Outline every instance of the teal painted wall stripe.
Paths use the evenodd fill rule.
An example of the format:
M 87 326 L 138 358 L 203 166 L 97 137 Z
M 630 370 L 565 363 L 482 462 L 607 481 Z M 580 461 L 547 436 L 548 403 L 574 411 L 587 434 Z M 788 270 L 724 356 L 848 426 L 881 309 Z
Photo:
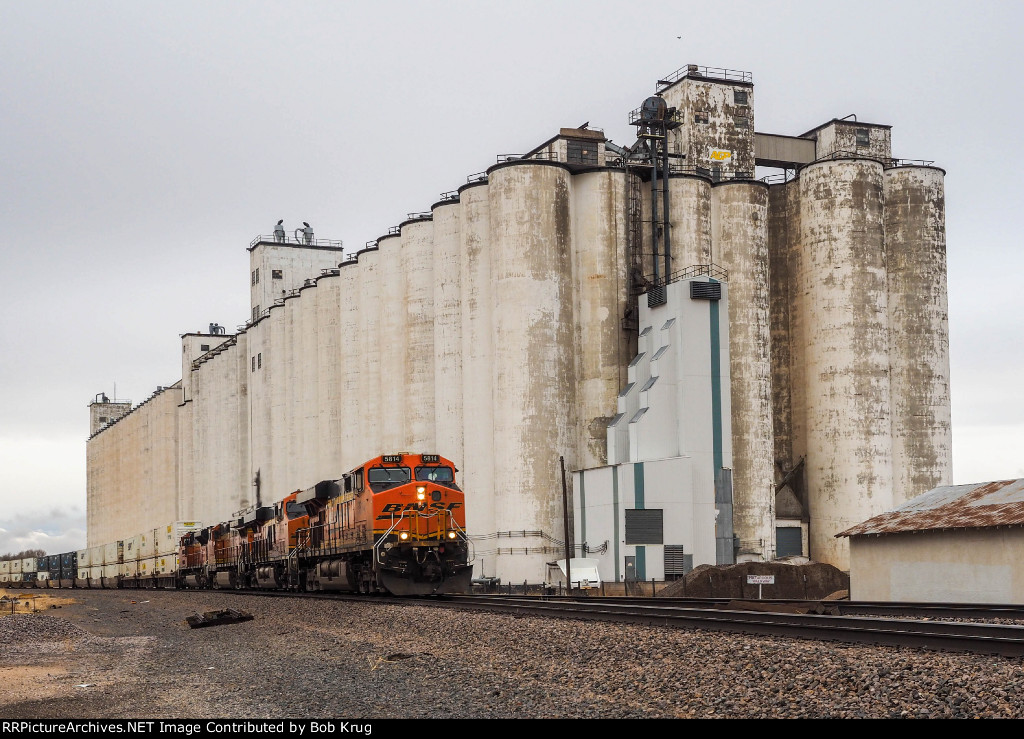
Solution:
M 644 462 L 639 462 L 634 464 L 633 470 L 634 474 L 634 487 L 635 509 L 644 509 L 645 505 L 644 472 Z
M 647 579 L 646 574 L 646 551 L 644 546 L 636 546 L 636 576 L 639 581 L 644 581 Z
M 719 301 L 710 301 L 711 382 L 713 426 L 713 467 L 716 472 L 723 466 L 722 414 L 721 360 Z M 711 282 L 719 282 L 712 278 Z
M 612 509 L 613 525 L 614 556 L 615 570 L 615 582 L 621 581 L 620 543 L 619 525 L 620 519 L 620 512 L 618 482 L 618 470 L 622 468 L 614 465 L 611 469 L 612 475 L 612 483 L 613 505 Z

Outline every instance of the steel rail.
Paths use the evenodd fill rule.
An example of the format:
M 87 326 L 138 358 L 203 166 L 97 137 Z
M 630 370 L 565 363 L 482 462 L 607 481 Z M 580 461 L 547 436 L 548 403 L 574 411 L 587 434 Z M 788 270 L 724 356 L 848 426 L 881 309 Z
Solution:
M 904 602 L 857 601 L 838 600 L 832 601 L 821 600 L 726 598 L 671 598 L 655 597 L 583 596 L 584 600 L 613 603 L 627 601 L 634 604 L 644 604 L 668 606 L 720 608 L 730 603 L 741 603 L 758 604 L 767 610 L 773 607 L 806 607 L 821 613 L 834 611 L 836 615 L 873 615 L 887 617 L 939 618 L 958 618 L 976 620 L 989 620 L 1000 619 L 1024 621 L 1024 605 Z M 577 596 L 558 595 L 554 596 L 540 596 L 545 598 L 579 600 Z
M 623 603 L 591 602 L 587 599 L 571 601 L 503 598 L 499 600 L 472 596 L 448 596 L 439 602 L 417 601 L 422 604 L 509 613 L 519 616 L 573 618 L 676 628 L 689 628 L 851 643 L 910 647 L 939 651 L 954 651 L 1017 657 L 1024 656 L 1024 626 L 963 622 L 925 621 L 906 619 L 764 612 Z

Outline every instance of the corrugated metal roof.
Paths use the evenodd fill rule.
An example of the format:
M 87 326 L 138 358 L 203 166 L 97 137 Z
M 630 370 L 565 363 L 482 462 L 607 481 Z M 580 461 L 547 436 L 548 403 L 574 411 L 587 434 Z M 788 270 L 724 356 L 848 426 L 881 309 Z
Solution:
M 1024 479 L 1017 479 L 965 485 L 938 487 L 889 512 L 881 514 L 836 535 L 838 537 L 930 530 L 1024 525 Z

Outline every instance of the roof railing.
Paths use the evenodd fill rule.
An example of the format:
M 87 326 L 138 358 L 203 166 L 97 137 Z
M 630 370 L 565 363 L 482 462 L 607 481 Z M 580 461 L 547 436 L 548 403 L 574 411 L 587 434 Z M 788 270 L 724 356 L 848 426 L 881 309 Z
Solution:
M 656 82 L 659 91 L 668 87 L 683 78 L 707 78 L 735 82 L 752 83 L 752 76 L 750 72 L 724 68 L 710 67 L 693 64 L 688 64 Z

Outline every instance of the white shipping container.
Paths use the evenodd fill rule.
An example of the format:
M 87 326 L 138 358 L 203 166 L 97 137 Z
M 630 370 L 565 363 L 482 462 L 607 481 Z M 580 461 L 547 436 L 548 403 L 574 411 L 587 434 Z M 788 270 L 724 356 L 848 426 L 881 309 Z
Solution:
M 131 578 L 135 578 L 138 573 L 138 561 L 134 560 L 129 560 L 122 563 L 120 572 L 121 572 L 122 577 Z
M 120 564 L 123 560 L 123 541 L 116 541 L 104 545 L 104 565 Z
M 10 573 L 13 574 L 22 572 L 22 559 L 17 559 L 15 560 L 11 560 L 10 565 Z
M 38 560 L 33 557 L 31 558 L 26 558 L 22 560 L 21 568 L 23 573 L 33 573 L 37 571 Z
M 77 579 L 82 580 L 88 580 L 90 572 L 90 567 L 79 567 L 77 571 Z
M 10 561 L 5 560 L 0 562 L 0 574 L 5 574 L 10 575 Z
M 157 530 L 159 537 L 157 542 L 155 554 L 160 555 L 167 554 L 171 554 L 179 551 L 181 537 L 188 532 L 202 529 L 202 523 L 193 521 L 179 521 L 167 525 Z
M 10 583 L 19 583 L 23 581 L 23 573 L 11 573 L 10 578 Z
M 137 535 L 123 541 L 123 561 L 126 562 L 132 561 L 133 563 L 139 559 L 141 546 L 141 535 Z
M 10 577 L 11 577 L 9 572 L 0 572 L 0 584 L 6 583 L 10 583 Z
M 107 564 L 102 567 L 102 576 L 105 578 L 117 578 L 120 574 L 120 568 L 121 566 L 118 562 L 113 564 Z
M 152 577 L 155 573 L 156 563 L 154 558 L 147 558 L 145 559 L 140 559 L 138 563 L 138 577 Z
M 139 554 L 139 560 L 154 557 L 156 553 L 155 548 L 155 538 L 154 536 L 155 530 L 148 530 L 139 535 L 141 540 Z
M 178 569 L 178 554 L 169 554 L 167 555 L 156 557 L 156 568 L 157 574 L 163 575 L 176 573 Z
M 90 555 L 91 549 L 84 549 L 77 552 L 77 566 L 80 568 L 86 568 L 90 566 Z
M 89 549 L 90 562 L 89 563 L 90 567 L 102 566 L 104 563 L 104 557 L 105 545 L 98 545 Z
M 51 578 L 51 573 L 47 571 L 39 571 L 37 574 L 37 581 L 41 583 L 48 582 Z
M 103 565 L 91 565 L 88 570 L 88 576 L 91 581 L 95 582 L 99 581 L 103 574 Z

